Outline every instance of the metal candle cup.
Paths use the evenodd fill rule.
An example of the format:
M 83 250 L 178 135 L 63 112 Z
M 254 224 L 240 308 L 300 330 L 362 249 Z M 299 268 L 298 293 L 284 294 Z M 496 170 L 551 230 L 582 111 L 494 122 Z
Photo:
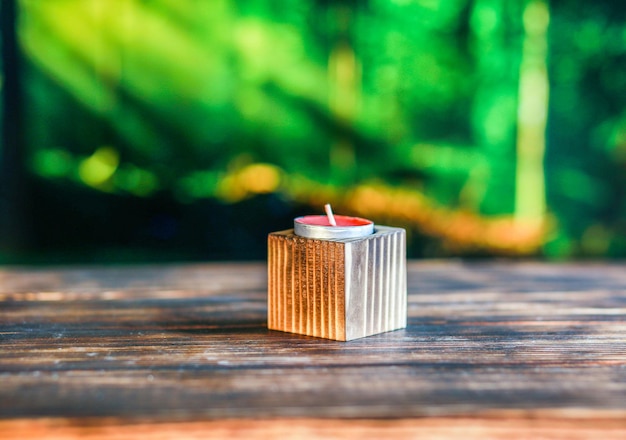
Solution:
M 356 217 L 340 216 L 342 215 L 334 216 L 337 226 L 332 226 L 329 221 L 327 216 L 318 215 L 318 216 L 311 215 L 309 216 L 298 217 L 294 219 L 294 233 L 299 236 L 309 238 L 332 240 L 341 239 L 360 238 L 374 233 L 374 223 L 369 220 Z
M 336 340 L 346 341 L 406 327 L 407 314 L 405 229 L 376 225 L 369 220 L 356 217 L 336 216 L 327 216 L 305 216 L 294 219 L 294 229 L 270 233 L 268 237 L 268 329 L 276 330 Z M 337 226 L 331 226 L 329 218 L 333 218 Z

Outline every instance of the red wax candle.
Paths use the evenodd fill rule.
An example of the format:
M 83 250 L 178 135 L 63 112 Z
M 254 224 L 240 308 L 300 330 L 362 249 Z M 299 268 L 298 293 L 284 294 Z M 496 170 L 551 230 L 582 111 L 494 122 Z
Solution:
M 335 215 L 336 226 L 341 227 L 371 225 L 374 223 L 369 220 L 357 217 L 346 216 L 340 215 Z M 299 217 L 295 220 L 300 223 L 309 225 L 326 226 L 332 226 L 327 216 L 323 215 L 309 215 L 307 216 Z
M 330 216 L 316 215 L 310 215 L 301 217 L 294 218 L 294 234 L 308 238 L 327 239 L 342 239 L 357 238 L 369 235 L 374 232 L 374 223 L 370 220 L 357 217 L 339 215 L 333 216 L 336 226 L 331 224 Z

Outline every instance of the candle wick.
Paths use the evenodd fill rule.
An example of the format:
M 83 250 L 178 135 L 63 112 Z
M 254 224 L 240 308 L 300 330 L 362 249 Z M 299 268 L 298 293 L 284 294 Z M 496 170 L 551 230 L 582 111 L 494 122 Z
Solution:
M 331 205 L 327 203 L 328 204 L 325 204 L 324 208 L 330 224 L 333 226 L 337 226 L 337 224 L 334 216 L 332 210 Z

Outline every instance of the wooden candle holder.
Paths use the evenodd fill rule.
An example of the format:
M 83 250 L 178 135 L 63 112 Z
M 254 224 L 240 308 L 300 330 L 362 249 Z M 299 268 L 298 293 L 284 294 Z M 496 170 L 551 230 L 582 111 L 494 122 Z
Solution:
M 270 233 L 268 238 L 268 329 L 342 341 L 346 341 L 406 327 L 407 314 L 406 263 L 406 241 L 404 229 L 377 225 L 373 234 L 358 238 L 338 239 L 323 239 L 307 238 L 294 234 L 293 229 Z

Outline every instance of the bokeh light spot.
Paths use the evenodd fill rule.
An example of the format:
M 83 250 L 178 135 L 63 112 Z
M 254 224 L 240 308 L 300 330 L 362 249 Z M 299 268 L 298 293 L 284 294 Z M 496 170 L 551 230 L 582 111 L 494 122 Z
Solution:
M 32 165 L 34 172 L 43 177 L 56 178 L 67 176 L 71 171 L 74 165 L 71 157 L 69 153 L 63 150 L 57 149 L 43 149 L 35 152 L 33 158 Z
M 80 163 L 78 172 L 81 180 L 87 185 L 98 188 L 109 180 L 115 172 L 119 164 L 119 153 L 113 147 L 104 146 L 97 149 L 92 156 L 85 159 Z

